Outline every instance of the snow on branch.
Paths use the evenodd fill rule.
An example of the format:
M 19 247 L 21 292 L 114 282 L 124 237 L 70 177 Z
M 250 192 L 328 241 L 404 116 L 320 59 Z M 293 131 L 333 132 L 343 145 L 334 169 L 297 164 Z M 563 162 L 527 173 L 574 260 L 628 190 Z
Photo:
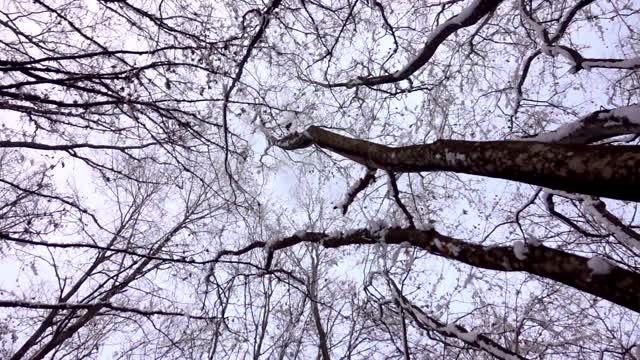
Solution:
M 608 211 L 604 202 L 597 198 L 582 196 L 582 205 L 585 212 L 590 215 L 608 231 L 612 233 L 615 238 L 621 243 L 633 250 L 634 249 L 640 252 L 640 235 L 630 227 L 622 223 L 622 222 L 619 218 Z
M 594 275 L 605 275 L 609 273 L 611 269 L 611 265 L 607 260 L 603 258 L 598 256 L 593 256 L 587 263 L 588 266 L 591 270 Z
M 364 140 L 347 137 L 312 125 L 301 134 L 295 133 L 275 142 L 283 150 L 295 150 L 315 145 L 336 154 L 344 156 L 369 168 L 378 169 L 399 173 L 445 171 L 498 178 L 526 183 L 564 191 L 631 201 L 640 201 L 640 194 L 637 190 L 640 185 L 640 150 L 634 146 L 596 146 L 537 142 L 532 144 L 521 141 L 483 141 L 439 140 L 433 143 L 394 147 L 387 146 Z
M 595 68 L 623 69 L 632 70 L 640 70 L 640 57 L 638 57 L 627 59 L 608 59 L 586 58 L 580 57 L 577 63 L 576 71 L 582 69 L 589 71 L 590 69 Z
M 631 134 L 640 134 L 640 105 L 635 104 L 629 106 L 619 107 L 614 109 L 597 111 L 568 124 L 561 126 L 554 130 L 531 137 L 527 138 L 522 138 L 523 141 L 532 141 L 549 143 L 570 144 L 588 144 L 614 137 Z
M 633 251 L 640 250 L 640 234 L 630 227 L 626 225 L 616 216 L 607 210 L 605 203 L 598 198 L 577 194 L 573 194 L 549 189 L 545 189 L 545 197 L 548 203 L 547 208 L 551 213 L 585 236 L 598 237 L 604 237 L 599 235 L 588 233 L 580 228 L 574 223 L 563 215 L 556 212 L 550 199 L 554 195 L 560 196 L 581 203 L 584 212 L 592 217 L 607 231 L 611 234 L 621 243 Z
M 568 144 L 587 144 L 613 137 L 630 134 L 640 134 L 640 105 L 635 104 L 608 110 L 596 111 L 574 122 L 562 126 L 552 131 L 522 140 L 529 141 L 550 142 Z M 640 234 L 625 224 L 616 216 L 607 210 L 605 203 L 599 199 L 589 196 L 574 194 L 556 190 L 545 189 L 545 202 L 548 211 L 575 230 L 585 236 L 594 237 L 603 237 L 600 235 L 587 232 L 568 218 L 555 210 L 552 197 L 556 195 L 578 201 L 582 204 L 583 210 L 590 215 L 606 230 L 612 234 L 618 241 L 632 250 L 640 250 Z
M 528 10 L 525 0 L 520 0 L 519 6 L 519 10 L 521 19 L 525 21 L 534 31 L 539 42 L 541 42 L 543 48 L 542 52 L 547 54 L 544 47 L 549 45 L 551 41 L 550 40 L 548 32 L 545 27 L 538 22 Z
M 559 219 L 564 223 L 582 235 L 586 237 L 599 238 L 604 238 L 610 235 L 603 235 L 595 233 L 590 232 L 584 229 L 579 225 L 575 222 L 563 214 L 556 210 L 555 205 L 553 198 L 556 194 L 544 191 L 542 198 L 544 203 L 547 211 L 553 216 Z
M 268 136 L 269 143 L 278 147 L 284 150 L 295 150 L 304 148 L 308 147 L 312 144 L 311 139 L 307 132 L 294 132 L 283 137 L 284 138 L 276 139 L 273 137 Z
M 560 23 L 556 32 L 550 39 L 550 43 L 556 43 L 565 33 L 570 24 L 578 12 L 582 9 L 586 7 L 596 0 L 580 0 L 567 12 L 565 16 Z
M 513 242 L 513 252 L 517 259 L 522 260 L 526 260 L 527 258 L 528 251 L 528 247 L 523 241 L 517 240 Z
M 569 10 L 561 21 L 554 35 L 551 36 L 546 28 L 539 22 L 534 17 L 528 9 L 525 0 L 520 0 L 519 7 L 520 17 L 534 32 L 538 42 L 540 45 L 540 49 L 536 50 L 527 57 L 522 66 L 516 73 L 513 82 L 516 95 L 513 108 L 512 116 L 512 120 L 518 113 L 523 95 L 523 87 L 526 80 L 533 61 L 541 54 L 555 57 L 559 55 L 565 58 L 571 66 L 570 73 L 576 73 L 583 69 L 589 71 L 593 68 L 600 68 L 619 69 L 636 70 L 640 69 L 640 58 L 622 59 L 584 58 L 577 50 L 564 46 L 556 44 L 565 33 L 570 24 L 578 12 L 595 1 L 593 0 L 580 0 Z
M 441 44 L 450 36 L 460 29 L 472 26 L 479 22 L 482 18 L 494 11 L 503 0 L 475 0 L 459 13 L 448 19 L 429 34 L 424 46 L 418 55 L 401 69 L 392 74 L 370 77 L 357 77 L 346 82 L 330 83 L 312 82 L 318 85 L 329 88 L 339 87 L 372 86 L 384 84 L 394 83 L 408 78 L 429 62 Z
M 445 337 L 455 338 L 473 347 L 481 349 L 486 352 L 499 359 L 509 360 L 522 359 L 526 358 L 502 346 L 488 337 L 475 331 L 469 331 L 460 325 L 454 324 L 446 324 L 433 317 L 430 316 L 404 296 L 398 286 L 387 274 L 385 277 L 388 287 L 392 293 L 393 298 L 396 305 L 401 308 L 412 317 L 417 326 L 425 330 L 434 331 Z
M 520 259 L 512 246 L 498 246 L 486 247 L 473 242 L 456 239 L 442 234 L 433 229 L 425 231 L 411 228 L 388 227 L 383 229 L 385 246 L 395 245 L 404 247 L 411 246 L 421 249 L 435 255 L 467 264 L 474 267 L 505 272 L 525 272 L 558 282 L 635 311 L 640 313 L 640 304 L 637 300 L 637 290 L 640 286 L 640 274 L 612 264 L 607 274 L 594 274 L 592 267 L 587 263 L 591 259 L 542 245 L 527 247 L 526 259 Z M 314 243 L 327 248 L 335 248 L 358 245 L 380 245 L 380 231 L 373 231 L 369 229 L 358 229 L 345 234 L 331 234 L 316 232 L 297 233 L 292 236 L 270 241 L 268 245 L 265 241 L 255 241 L 238 250 L 222 250 L 214 259 L 218 261 L 227 256 L 241 256 L 255 250 L 269 246 L 269 250 L 274 252 L 304 243 Z
M 635 104 L 628 106 L 620 107 L 612 110 L 610 115 L 605 113 L 599 114 L 600 118 L 607 120 L 616 121 L 622 121 L 631 124 L 640 126 L 640 105 Z M 640 60 L 640 58 L 637 59 Z
M 561 56 L 567 60 L 571 66 L 570 73 L 576 73 L 583 69 L 589 71 L 593 68 L 599 68 L 620 69 L 635 70 L 640 69 L 640 57 L 628 59 L 623 59 L 585 58 L 575 49 L 565 46 L 555 44 L 560 38 L 568 26 L 570 20 L 574 17 L 578 10 L 590 4 L 594 0 L 584 0 L 580 2 L 573 8 L 562 22 L 558 31 L 552 38 L 546 28 L 536 20 L 528 10 L 524 0 L 521 0 L 519 8 L 521 18 L 533 29 L 540 44 L 540 50 L 543 54 L 554 57 Z
M 547 45 L 543 45 L 541 50 L 544 54 L 555 57 L 559 55 L 566 59 L 571 66 L 569 72 L 572 73 L 576 73 L 581 70 L 589 71 L 594 68 L 616 69 L 631 70 L 636 70 L 640 69 L 640 57 L 626 59 L 604 58 L 585 58 L 576 50 L 566 46 L 560 45 L 555 45 L 551 46 Z

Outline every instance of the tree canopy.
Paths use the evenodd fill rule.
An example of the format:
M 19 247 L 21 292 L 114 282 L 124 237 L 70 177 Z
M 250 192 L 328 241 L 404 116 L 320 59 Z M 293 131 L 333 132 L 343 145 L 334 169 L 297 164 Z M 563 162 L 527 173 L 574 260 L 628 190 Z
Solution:
M 640 2 L 629 0 L 598 1 L 464 0 L 440 1 L 322 0 L 216 1 L 194 0 L 11 0 L 0 6 L 0 359 L 493 359 L 640 359 L 640 66 Z

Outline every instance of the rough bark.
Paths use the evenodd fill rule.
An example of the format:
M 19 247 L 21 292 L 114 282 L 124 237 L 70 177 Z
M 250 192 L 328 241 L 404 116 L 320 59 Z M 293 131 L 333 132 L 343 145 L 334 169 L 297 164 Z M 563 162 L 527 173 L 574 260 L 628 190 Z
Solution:
M 294 134 L 278 141 L 276 145 L 286 150 L 293 150 L 315 145 L 353 160 L 367 167 L 397 172 L 447 171 L 512 180 L 564 191 L 631 201 L 640 201 L 640 151 L 637 146 L 620 146 L 560 144 L 524 141 L 487 141 L 439 140 L 433 143 L 398 147 L 390 147 L 363 140 L 346 137 L 312 125 L 304 133 Z
M 485 246 L 464 241 L 443 235 L 434 230 L 425 231 L 414 229 L 391 228 L 375 232 L 365 229 L 342 236 L 330 236 L 324 233 L 308 232 L 302 235 L 287 237 L 269 244 L 270 252 L 290 247 L 305 242 L 318 243 L 327 248 L 336 248 L 353 245 L 373 245 L 381 243 L 381 239 L 388 244 L 401 244 L 405 242 L 433 254 L 462 262 L 475 267 L 499 271 L 513 272 L 518 271 L 525 272 L 555 281 L 585 292 L 640 313 L 640 303 L 637 290 L 640 286 L 640 274 L 625 269 L 611 264 L 608 274 L 594 274 L 588 263 L 588 258 L 544 246 L 526 246 L 526 259 L 518 259 L 512 246 Z M 252 250 L 267 247 L 267 242 L 256 241 L 241 249 L 233 251 L 225 250 L 217 257 L 234 255 L 239 256 Z

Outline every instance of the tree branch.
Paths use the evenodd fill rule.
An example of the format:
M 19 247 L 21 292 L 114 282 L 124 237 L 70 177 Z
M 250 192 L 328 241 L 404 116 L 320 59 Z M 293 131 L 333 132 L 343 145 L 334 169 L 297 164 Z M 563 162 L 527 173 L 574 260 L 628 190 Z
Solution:
M 95 144 L 87 143 L 54 145 L 31 142 L 23 141 L 0 141 L 0 148 L 26 148 L 40 150 L 54 150 L 63 151 L 77 149 L 81 148 L 94 149 L 116 150 L 123 151 L 137 149 L 143 149 L 155 145 L 159 145 L 156 143 L 149 143 L 137 145 L 123 145 L 121 146 L 117 145 Z
M 400 198 L 400 194 L 395 176 L 392 172 L 388 172 L 389 179 L 393 193 L 394 200 L 405 216 L 411 227 L 415 227 L 415 223 L 413 217 L 409 211 Z
M 158 310 L 147 310 L 136 308 L 117 305 L 110 302 L 104 302 L 87 304 L 77 303 L 61 303 L 55 304 L 30 302 L 18 300 L 0 300 L 0 308 L 25 308 L 32 309 L 55 310 L 84 310 L 96 308 L 105 308 L 121 312 L 128 312 L 146 316 L 153 316 L 157 315 L 164 316 L 177 316 L 200 320 L 216 320 L 216 317 L 193 315 L 181 312 L 177 312 Z
M 345 195 L 344 199 L 333 208 L 340 209 L 343 216 L 347 213 L 349 207 L 352 203 L 357 195 L 369 186 L 375 179 L 376 169 L 368 169 L 364 177 L 359 179 L 356 183 L 351 186 Z
M 398 245 L 407 242 L 413 246 L 442 257 L 458 261 L 479 268 L 507 272 L 525 272 L 556 281 L 640 313 L 640 306 L 637 289 L 640 288 L 640 274 L 633 272 L 612 264 L 607 274 L 594 274 L 588 263 L 591 259 L 563 251 L 543 246 L 526 246 L 525 258 L 521 259 L 523 254 L 516 255 L 512 246 L 485 246 L 453 238 L 439 233 L 435 230 L 425 230 L 394 228 L 387 228 L 376 231 L 364 229 L 352 231 L 342 236 L 333 236 L 323 233 L 309 232 L 269 242 L 269 251 L 276 251 L 294 246 L 301 243 L 316 243 L 326 248 L 336 248 L 355 245 L 375 245 L 381 242 Z M 241 256 L 253 250 L 268 247 L 265 241 L 257 241 L 237 250 L 225 250 L 218 253 L 217 260 L 226 255 Z
M 573 122 L 564 125 L 552 131 L 547 132 L 531 137 L 521 139 L 527 141 L 545 142 L 563 144 L 590 144 L 610 138 L 630 134 L 640 134 L 640 120 L 636 114 L 640 114 L 640 105 L 634 105 L 605 110 L 596 111 Z
M 532 139 L 543 142 L 511 141 L 487 141 L 439 140 L 434 143 L 396 147 L 387 146 L 363 140 L 351 138 L 314 126 L 301 133 L 294 133 L 273 144 L 285 150 L 301 149 L 314 145 L 348 158 L 370 168 L 402 173 L 411 172 L 447 171 L 512 180 L 564 191 L 631 201 L 640 201 L 640 151 L 637 146 L 578 145 L 573 143 L 579 136 L 597 138 L 611 135 L 607 129 L 609 124 L 619 122 L 621 127 L 616 128 L 616 134 L 640 126 L 640 105 L 634 105 L 602 113 L 596 112 L 583 122 L 571 125 L 576 132 L 574 137 L 565 137 L 569 129 L 559 128 L 557 137 L 574 138 L 566 144 L 548 143 L 550 135 Z M 595 119 L 595 125 L 591 126 L 589 119 Z
M 485 335 L 470 332 L 462 326 L 455 324 L 445 324 L 427 314 L 421 309 L 410 302 L 403 294 L 395 282 L 386 274 L 385 279 L 392 293 L 396 305 L 409 314 L 420 328 L 427 330 L 434 331 L 445 337 L 455 338 L 473 347 L 481 349 L 499 359 L 511 360 L 512 359 L 526 359 L 526 358 L 502 346 Z
M 441 44 L 450 36 L 460 29 L 474 25 L 485 16 L 495 10 L 503 0 L 474 0 L 468 7 L 456 15 L 448 19 L 437 27 L 428 37 L 423 48 L 416 58 L 410 62 L 402 69 L 392 74 L 372 77 L 359 77 L 345 82 L 333 83 L 328 83 L 312 82 L 318 85 L 329 88 L 341 87 L 370 86 L 392 83 L 407 79 L 425 65 L 433 56 Z

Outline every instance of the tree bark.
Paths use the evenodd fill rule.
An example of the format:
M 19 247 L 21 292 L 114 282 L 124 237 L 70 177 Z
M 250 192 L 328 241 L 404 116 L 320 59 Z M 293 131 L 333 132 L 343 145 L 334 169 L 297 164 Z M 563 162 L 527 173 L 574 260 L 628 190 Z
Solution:
M 276 142 L 276 145 L 286 150 L 294 150 L 315 145 L 353 160 L 369 168 L 380 169 L 395 172 L 449 171 L 516 181 L 563 191 L 606 197 L 622 200 L 640 201 L 640 150 L 635 146 L 618 146 L 562 144 L 522 141 L 487 141 L 439 140 L 433 143 L 398 147 L 391 147 L 340 135 L 312 125 L 303 133 L 293 134 Z
M 484 246 L 446 236 L 434 230 L 420 230 L 409 228 L 390 228 L 374 232 L 367 229 L 358 230 L 343 236 L 331 236 L 324 233 L 309 232 L 284 238 L 271 243 L 269 247 L 272 252 L 305 242 L 317 243 L 326 248 L 336 248 L 355 245 L 375 245 L 381 242 L 398 245 L 407 242 L 412 246 L 420 248 L 432 254 L 459 261 L 475 267 L 499 271 L 513 272 L 520 271 L 556 281 L 640 313 L 640 303 L 638 296 L 640 285 L 640 274 L 612 264 L 607 274 L 595 274 L 588 264 L 590 258 L 543 246 L 526 246 L 524 250 L 525 258 L 519 258 L 512 246 Z M 223 256 L 239 256 L 260 248 L 267 246 L 266 242 L 257 241 L 235 251 L 223 250 L 215 259 L 219 259 Z

